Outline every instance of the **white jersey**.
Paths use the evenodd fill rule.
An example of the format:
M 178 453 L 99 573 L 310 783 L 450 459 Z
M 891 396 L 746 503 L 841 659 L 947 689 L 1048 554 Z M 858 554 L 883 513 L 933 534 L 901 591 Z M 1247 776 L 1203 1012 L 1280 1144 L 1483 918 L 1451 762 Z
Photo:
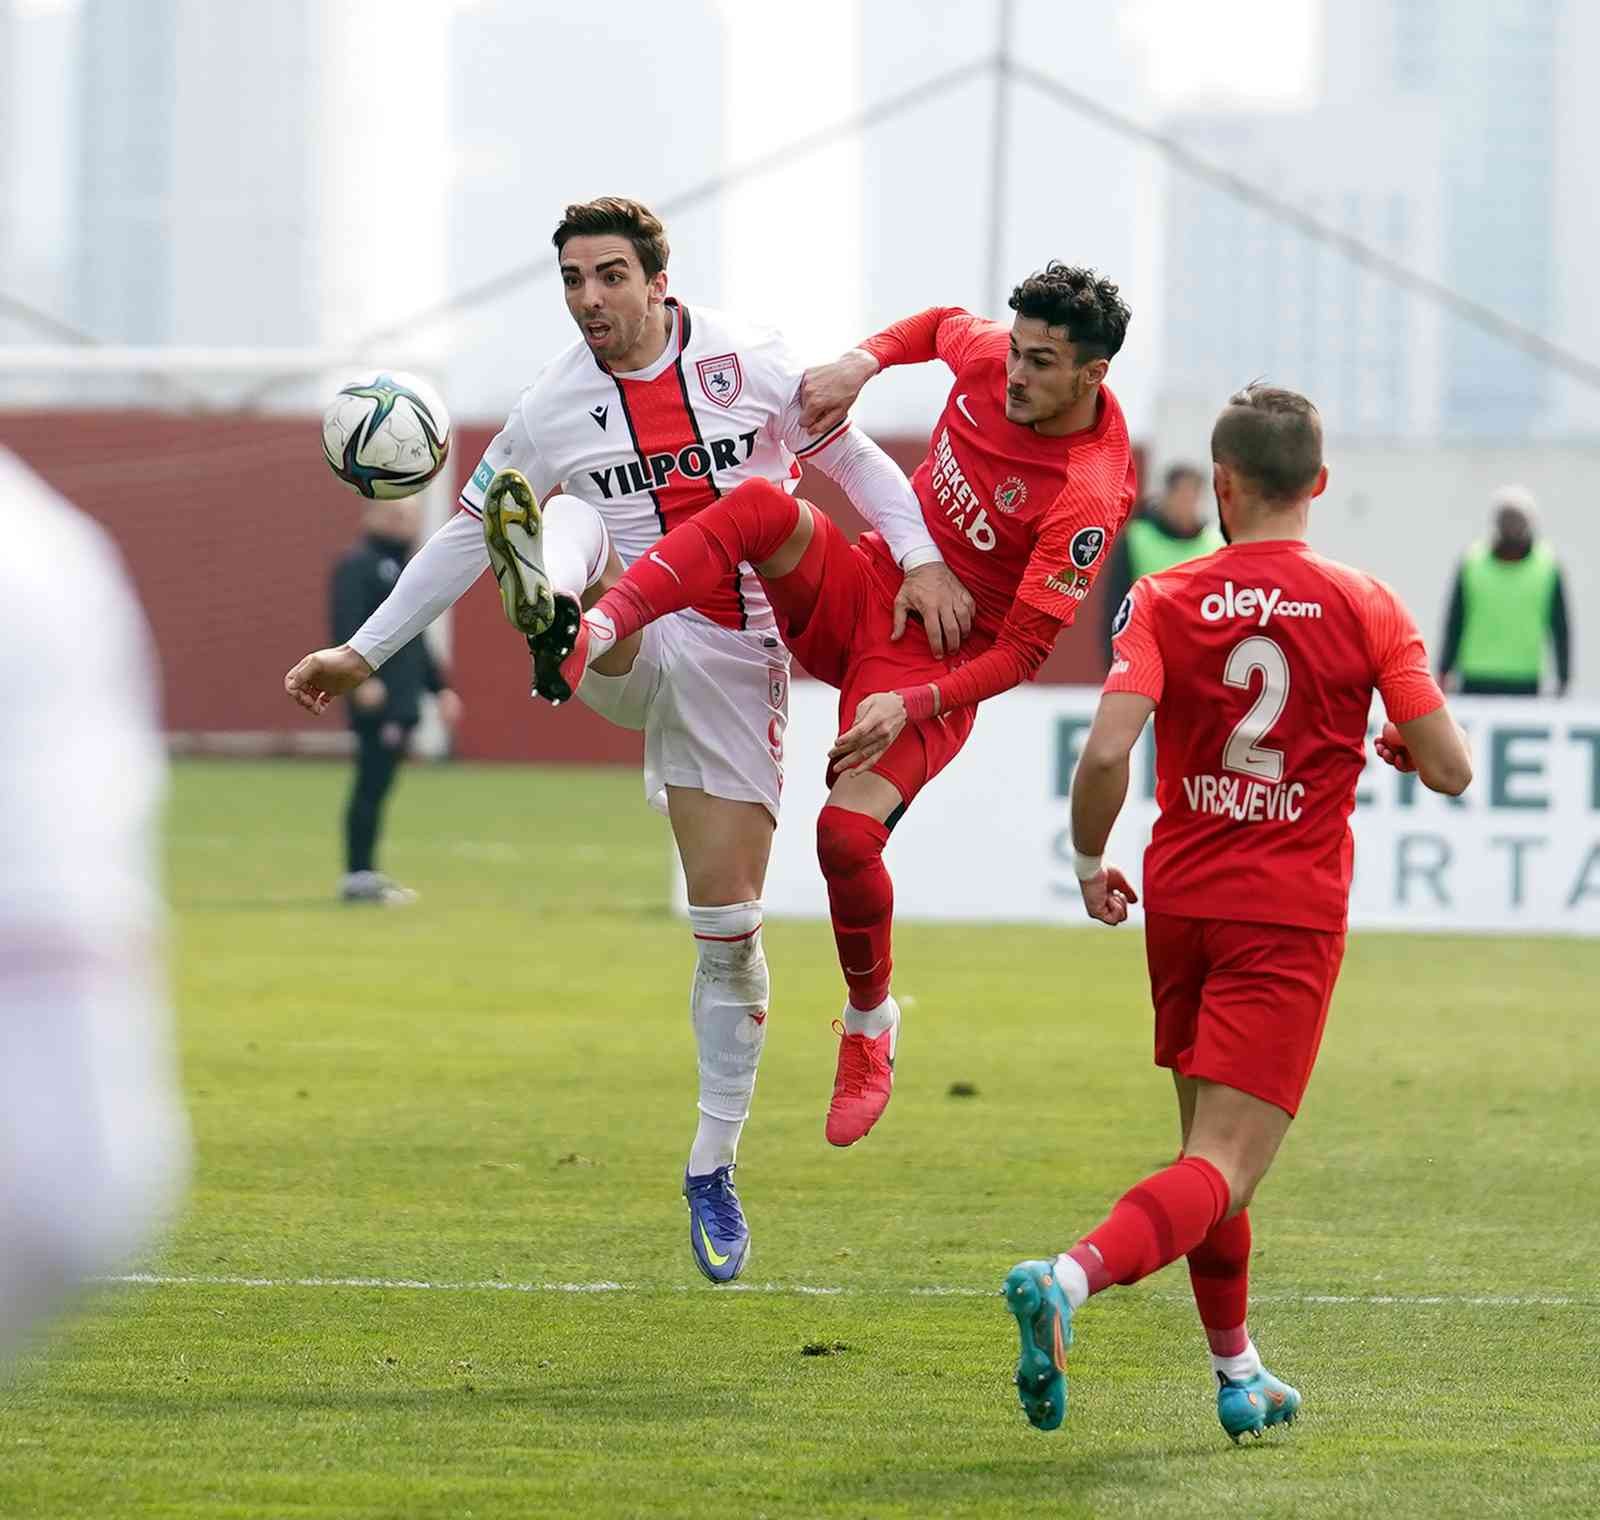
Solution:
M 706 308 L 691 310 L 669 297 L 674 326 L 666 349 L 654 363 L 639 372 L 613 373 L 579 340 L 551 362 L 522 395 L 461 494 L 462 507 L 480 517 L 485 490 L 498 470 L 511 466 L 524 473 L 541 499 L 559 487 L 597 507 L 625 566 L 643 555 L 664 533 L 746 480 L 761 478 L 793 490 L 801 475 L 800 461 L 825 449 L 850 427 L 847 419 L 823 434 L 809 435 L 800 423 L 799 387 L 803 369 L 779 333 Z M 775 622 L 769 605 L 749 566 L 744 566 L 695 610 L 722 627 L 768 629 Z

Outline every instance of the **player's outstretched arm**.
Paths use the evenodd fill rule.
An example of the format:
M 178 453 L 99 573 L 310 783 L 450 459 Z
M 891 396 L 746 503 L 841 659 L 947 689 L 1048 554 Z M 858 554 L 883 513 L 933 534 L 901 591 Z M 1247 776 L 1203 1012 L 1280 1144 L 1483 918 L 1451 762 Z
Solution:
M 973 341 L 989 331 L 1002 330 L 958 307 L 933 307 L 893 324 L 835 360 L 807 371 L 802 382 L 803 421 L 813 433 L 822 433 L 843 419 L 868 379 L 885 367 L 943 360 L 953 372 L 961 368 Z
M 406 565 L 388 596 L 348 641 L 348 645 L 376 669 L 454 604 L 490 565 L 480 520 L 467 511 L 457 511 L 428 539 Z
M 1428 714 L 1399 724 L 1388 721 L 1374 745 L 1379 757 L 1401 772 L 1415 772 L 1430 790 L 1458 797 L 1468 788 L 1473 776 L 1470 752 L 1463 732 L 1447 707 L 1441 706 Z
M 1126 920 L 1129 905 L 1139 900 L 1131 884 L 1118 868 L 1104 864 L 1103 853 L 1112 828 L 1127 796 L 1130 754 L 1156 704 L 1150 698 L 1133 692 L 1108 692 L 1103 694 L 1074 775 L 1070 807 L 1077 876 L 1088 916 L 1113 926 Z
M 454 603 L 489 565 L 480 523 L 467 512 L 457 512 L 429 539 L 405 567 L 389 595 L 345 644 L 311 652 L 284 676 L 285 692 L 306 710 L 320 716 L 334 697 L 350 692 Z

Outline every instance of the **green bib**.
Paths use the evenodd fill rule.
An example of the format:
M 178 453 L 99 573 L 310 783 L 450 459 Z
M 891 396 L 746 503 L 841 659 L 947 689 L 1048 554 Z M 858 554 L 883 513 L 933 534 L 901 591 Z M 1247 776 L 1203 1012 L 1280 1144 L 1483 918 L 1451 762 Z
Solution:
M 1558 577 L 1557 560 L 1542 543 L 1536 543 L 1528 555 L 1520 561 L 1499 561 L 1485 541 L 1471 548 L 1462 565 L 1463 624 L 1457 664 L 1463 679 L 1537 682 L 1543 669 L 1552 601 Z
M 1224 541 L 1219 531 L 1212 525 L 1207 525 L 1195 537 L 1187 539 L 1174 537 L 1150 520 L 1141 517 L 1132 519 L 1125 529 L 1132 579 L 1136 581 L 1143 576 L 1164 570 L 1224 547 Z

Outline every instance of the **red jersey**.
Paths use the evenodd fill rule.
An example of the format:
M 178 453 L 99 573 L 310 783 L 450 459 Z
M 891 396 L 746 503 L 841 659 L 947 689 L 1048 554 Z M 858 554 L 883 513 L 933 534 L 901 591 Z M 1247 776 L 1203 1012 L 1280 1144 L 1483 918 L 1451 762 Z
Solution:
M 1126 421 L 1112 392 L 1103 385 L 1093 425 L 1068 436 L 1045 436 L 1004 416 L 1009 328 L 955 308 L 933 308 L 888 329 L 861 345 L 884 366 L 941 359 L 954 372 L 955 384 L 931 436 L 929 454 L 911 479 L 928 526 L 948 566 L 975 597 L 975 634 L 993 642 L 1015 600 L 1066 624 L 1071 622 L 1133 506 L 1136 478 Z M 873 535 L 862 541 L 899 576 L 886 547 Z
M 1158 818 L 1144 861 L 1144 898 L 1149 910 L 1179 916 L 1280 924 L 1327 931 L 1344 929 L 1354 862 L 1348 819 L 1364 764 L 1368 718 L 1374 689 L 1397 724 L 1423 716 L 1444 705 L 1415 622 L 1392 589 L 1369 575 L 1315 554 L 1299 540 L 1240 543 L 1136 582 L 1114 621 L 1114 660 L 1105 691 L 1141 693 L 1155 701 Z

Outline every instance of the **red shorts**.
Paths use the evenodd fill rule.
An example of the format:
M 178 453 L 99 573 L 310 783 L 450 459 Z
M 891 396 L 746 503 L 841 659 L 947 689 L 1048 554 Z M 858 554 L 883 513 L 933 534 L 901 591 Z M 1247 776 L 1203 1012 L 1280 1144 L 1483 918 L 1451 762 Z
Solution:
M 857 707 L 869 695 L 938 680 L 968 661 L 979 650 L 965 644 L 955 657 L 934 657 L 920 622 L 911 619 L 899 641 L 892 640 L 893 606 L 901 576 L 891 563 L 859 544 L 852 544 L 821 508 L 812 508 L 813 537 L 799 565 L 787 576 L 762 580 L 786 645 L 809 674 L 840 690 L 840 731 L 852 725 Z M 968 707 L 908 726 L 871 768 L 894 785 L 907 805 L 961 750 L 974 724 L 975 708 Z M 836 776 L 830 765 L 828 783 Z
M 1295 1115 L 1309 1081 L 1344 952 L 1346 934 L 1286 926 L 1146 913 L 1146 947 L 1155 1013 L 1155 1063 L 1186 1076 L 1216 1082 L 1255 1096 Z

